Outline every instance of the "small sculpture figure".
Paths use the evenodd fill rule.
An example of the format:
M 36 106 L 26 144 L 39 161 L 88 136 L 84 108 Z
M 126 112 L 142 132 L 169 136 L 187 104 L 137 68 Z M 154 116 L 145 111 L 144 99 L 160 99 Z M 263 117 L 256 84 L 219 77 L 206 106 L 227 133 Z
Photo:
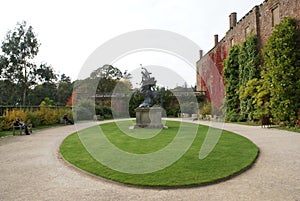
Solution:
M 141 72 L 142 74 L 142 79 L 141 83 L 142 85 L 140 91 L 140 93 L 144 94 L 145 96 L 143 103 L 138 106 L 140 107 L 151 107 L 153 102 L 153 97 L 155 96 L 154 89 L 155 84 L 156 86 L 156 82 L 155 78 L 150 76 L 152 73 L 149 72 L 146 68 L 142 67 L 143 70 L 145 70 Z
M 142 67 L 142 76 L 141 87 L 137 94 L 142 94 L 144 95 L 144 99 L 143 103 L 139 105 L 139 107 L 135 109 L 136 115 L 136 125 L 132 128 L 146 128 L 159 129 L 166 128 L 163 124 L 161 119 L 162 115 L 162 108 L 154 105 L 157 104 L 159 95 L 158 91 L 156 89 L 156 81 L 154 77 L 151 77 L 151 73 L 145 68 Z

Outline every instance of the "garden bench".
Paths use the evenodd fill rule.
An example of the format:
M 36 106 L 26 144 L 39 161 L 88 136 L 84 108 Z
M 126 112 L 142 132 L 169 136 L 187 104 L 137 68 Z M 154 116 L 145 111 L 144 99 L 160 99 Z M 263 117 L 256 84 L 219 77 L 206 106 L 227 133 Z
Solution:
M 62 124 L 67 125 L 67 121 L 61 117 L 60 119 L 60 123 L 64 123 Z
M 94 115 L 94 118 L 92 119 L 100 121 L 98 120 L 104 120 L 104 116 L 98 115 Z
M 60 118 L 60 123 L 64 123 L 64 125 L 68 125 L 69 124 L 73 125 L 74 124 L 73 120 L 69 119 L 67 116 L 65 117 L 66 116 Z
M 17 130 L 18 132 L 19 130 L 19 135 L 22 135 L 23 134 L 23 130 L 25 135 L 25 130 L 21 125 L 19 126 L 13 125 L 13 135 L 15 135 Z M 32 124 L 28 124 L 27 127 L 29 132 L 32 133 Z
M 267 127 L 265 128 L 270 128 L 271 126 L 270 117 L 263 117 L 261 121 L 261 127 L 263 128 Z

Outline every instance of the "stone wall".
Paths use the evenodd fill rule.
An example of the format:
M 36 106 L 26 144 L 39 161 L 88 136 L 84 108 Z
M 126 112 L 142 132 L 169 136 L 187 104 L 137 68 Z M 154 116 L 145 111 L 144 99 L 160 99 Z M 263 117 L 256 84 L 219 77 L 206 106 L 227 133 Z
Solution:
M 222 72 L 223 70 L 223 66 L 222 61 L 226 58 L 227 54 L 225 42 L 224 38 L 221 42 L 206 55 L 201 59 L 197 62 L 197 90 L 202 92 L 206 92 L 206 96 L 208 100 L 216 105 L 216 106 L 221 107 L 224 94 L 224 88 Z M 198 66 L 202 66 L 199 69 Z
M 224 91 L 221 91 L 225 88 L 220 86 L 223 84 L 223 79 L 220 79 L 220 74 L 222 78 L 223 68 L 223 61 L 228 55 L 230 48 L 235 44 L 240 44 L 245 41 L 246 37 L 250 35 L 257 35 L 260 49 L 262 49 L 273 30 L 276 23 L 279 23 L 283 18 L 288 17 L 294 18 L 298 20 L 298 25 L 300 30 L 300 0 L 265 0 L 262 4 L 255 6 L 242 18 L 237 23 L 236 18 L 236 13 L 229 14 L 229 29 L 224 37 L 218 42 L 215 45 L 206 55 L 202 56 L 202 53 L 196 64 L 197 68 L 197 90 L 206 92 L 207 99 L 211 101 L 219 107 Z M 278 17 L 278 21 L 277 20 L 276 15 Z M 216 41 L 216 35 L 214 39 Z
M 272 21 L 272 11 L 276 8 L 278 7 L 279 11 L 279 17 L 281 21 L 284 17 L 289 17 L 294 18 L 298 20 L 298 27 L 300 24 L 300 0 L 269 0 L 267 1 L 266 1 L 260 5 L 260 16 L 259 20 L 260 28 L 260 32 L 259 36 L 260 42 L 261 47 L 263 47 L 266 42 L 268 38 L 271 34 L 274 28 Z

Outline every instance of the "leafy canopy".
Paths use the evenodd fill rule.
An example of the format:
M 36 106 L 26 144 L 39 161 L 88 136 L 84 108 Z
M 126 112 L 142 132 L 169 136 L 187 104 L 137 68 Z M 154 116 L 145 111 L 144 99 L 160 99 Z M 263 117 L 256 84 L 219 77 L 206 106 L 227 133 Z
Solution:
M 2 43 L 1 49 L 3 54 L 0 57 L 0 78 L 3 80 L 7 80 L 15 85 L 18 89 L 18 91 L 22 96 L 16 100 L 22 100 L 22 104 L 24 105 L 27 103 L 26 98 L 28 94 L 30 87 L 34 86 L 39 82 L 51 82 L 57 79 L 57 77 L 52 67 L 44 63 L 37 65 L 33 62 L 34 57 L 38 54 L 40 45 L 32 26 L 28 26 L 25 21 L 18 23 L 13 31 L 8 31 L 5 39 Z M 9 88 L 5 90 L 10 90 Z

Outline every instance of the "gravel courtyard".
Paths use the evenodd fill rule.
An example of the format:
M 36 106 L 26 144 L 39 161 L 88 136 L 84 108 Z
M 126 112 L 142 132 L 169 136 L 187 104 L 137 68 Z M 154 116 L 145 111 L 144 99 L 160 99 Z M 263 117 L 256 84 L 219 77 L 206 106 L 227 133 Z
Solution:
M 82 129 L 93 125 L 96 123 L 82 123 L 75 126 L 65 126 L 52 128 L 36 131 L 31 135 L 27 136 L 11 136 L 0 139 L 0 200 L 104 200 L 215 200 L 238 200 L 260 200 L 300 201 L 300 133 L 295 133 L 281 130 L 233 124 L 225 124 L 225 129 L 237 133 L 246 137 L 255 143 L 260 149 L 260 155 L 253 167 L 247 171 L 227 181 L 212 185 L 188 188 L 170 189 L 156 189 L 138 188 L 107 181 L 103 179 L 89 175 L 73 167 L 64 161 L 58 152 L 60 145 L 64 138 L 78 129 Z M 207 122 L 197 122 L 203 124 L 207 124 Z

